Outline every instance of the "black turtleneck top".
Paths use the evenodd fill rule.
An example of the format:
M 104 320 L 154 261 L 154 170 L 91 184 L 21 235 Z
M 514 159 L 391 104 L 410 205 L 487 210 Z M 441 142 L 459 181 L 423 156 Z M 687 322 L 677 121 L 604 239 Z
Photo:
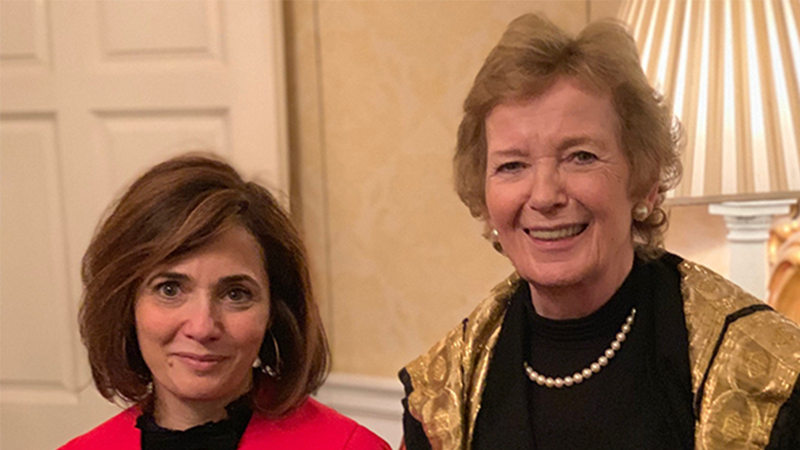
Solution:
M 141 431 L 141 450 L 235 450 L 238 446 L 252 415 L 247 399 L 243 397 L 226 406 L 228 418 L 218 422 L 210 422 L 182 431 L 171 430 L 159 426 L 151 413 L 144 413 L 137 420 L 136 425 Z
M 657 410 L 659 392 L 649 377 L 646 360 L 655 353 L 652 325 L 637 315 L 625 340 L 610 363 L 589 379 L 570 387 L 550 388 L 529 381 L 527 391 L 532 431 L 537 450 L 602 448 L 607 449 L 656 449 L 669 448 L 669 427 L 661 412 Z M 512 300 L 525 302 L 524 346 L 525 359 L 532 368 L 545 376 L 564 377 L 580 371 L 596 361 L 608 348 L 633 308 L 642 303 L 651 300 L 651 289 L 644 263 L 636 259 L 630 273 L 618 290 L 606 304 L 587 317 L 567 320 L 551 320 L 537 314 L 532 304 L 528 285 L 524 282 Z

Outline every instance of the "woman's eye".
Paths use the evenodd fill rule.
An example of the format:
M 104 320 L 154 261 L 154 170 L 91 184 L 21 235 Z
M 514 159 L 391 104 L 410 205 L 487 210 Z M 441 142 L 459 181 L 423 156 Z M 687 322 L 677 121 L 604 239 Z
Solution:
M 522 162 L 516 161 L 508 162 L 502 164 L 497 167 L 496 172 L 500 173 L 507 172 L 513 172 L 522 169 L 524 166 Z
M 590 152 L 586 151 L 578 151 L 571 154 L 570 157 L 571 159 L 580 164 L 584 164 L 592 162 L 598 159 L 596 155 Z
M 157 291 L 162 297 L 169 298 L 173 298 L 177 296 L 180 292 L 180 287 L 178 283 L 173 281 L 161 283 L 157 286 Z
M 241 288 L 235 288 L 228 291 L 227 296 L 230 300 L 238 302 L 250 300 L 252 298 L 252 294 L 249 290 Z

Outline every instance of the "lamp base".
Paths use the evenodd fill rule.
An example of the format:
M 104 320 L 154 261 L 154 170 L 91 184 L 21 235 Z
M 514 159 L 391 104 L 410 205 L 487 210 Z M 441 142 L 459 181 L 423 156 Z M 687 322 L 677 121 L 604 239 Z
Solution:
M 773 222 L 773 216 L 790 214 L 792 206 L 797 203 L 798 199 L 787 199 L 785 200 L 768 200 L 733 202 L 726 202 L 709 205 L 709 214 L 724 216 L 728 231 L 727 237 L 730 251 L 730 280 L 758 298 L 765 299 L 766 295 L 768 270 L 767 247 L 769 232 Z

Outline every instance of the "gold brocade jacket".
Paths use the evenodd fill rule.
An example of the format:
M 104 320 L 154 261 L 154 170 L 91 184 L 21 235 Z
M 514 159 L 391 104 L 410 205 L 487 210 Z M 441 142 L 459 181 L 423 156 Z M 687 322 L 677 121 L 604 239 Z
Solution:
M 800 372 L 800 328 L 779 314 L 761 310 L 763 303 L 707 268 L 683 260 L 678 266 L 681 277 L 681 291 L 689 341 L 689 357 L 693 397 L 698 403 L 700 414 L 694 420 L 695 448 L 705 450 L 740 448 L 745 449 L 765 449 L 780 408 L 792 394 Z M 492 354 L 499 335 L 508 302 L 518 278 L 514 275 L 493 289 L 491 296 L 480 304 L 465 321 L 427 352 L 405 367 L 413 387 L 407 398 L 407 410 L 422 426 L 433 450 L 468 450 L 471 445 Z M 757 314 L 739 314 L 747 309 L 759 309 Z

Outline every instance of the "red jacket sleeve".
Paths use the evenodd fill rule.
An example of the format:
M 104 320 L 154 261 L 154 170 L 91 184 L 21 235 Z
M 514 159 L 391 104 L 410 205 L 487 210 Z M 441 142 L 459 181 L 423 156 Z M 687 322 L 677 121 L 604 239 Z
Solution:
M 89 450 L 104 449 L 127 450 L 140 450 L 140 430 L 135 427 L 136 419 L 140 413 L 137 408 L 132 407 L 117 415 L 85 434 L 75 438 L 60 448 L 59 450 Z

